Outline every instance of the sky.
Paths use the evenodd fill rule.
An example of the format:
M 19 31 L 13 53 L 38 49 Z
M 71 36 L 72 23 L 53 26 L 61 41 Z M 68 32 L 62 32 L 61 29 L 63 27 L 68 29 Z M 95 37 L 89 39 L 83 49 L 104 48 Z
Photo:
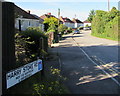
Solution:
M 89 14 L 92 9 L 97 10 L 102 10 L 107 11 L 108 9 L 108 5 L 107 1 L 109 0 L 83 0 L 85 1 L 81 0 L 9 0 L 7 1 L 11 1 L 13 2 L 18 6 L 27 11 L 28 10 L 32 11 L 31 12 L 31 14 L 35 14 L 39 16 L 44 15 L 42 14 L 46 14 L 50 12 L 53 15 L 57 17 L 58 17 L 58 8 L 60 8 L 60 15 L 64 17 L 67 17 L 71 19 L 73 18 L 77 18 L 82 21 L 84 21 L 88 18 Z M 113 6 L 117 8 L 118 8 L 118 1 L 116 0 L 110 0 L 110 10 Z

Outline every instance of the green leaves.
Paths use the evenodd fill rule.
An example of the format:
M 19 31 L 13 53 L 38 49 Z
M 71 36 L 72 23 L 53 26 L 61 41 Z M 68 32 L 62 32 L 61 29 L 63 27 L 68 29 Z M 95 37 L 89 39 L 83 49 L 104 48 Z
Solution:
M 116 40 L 118 40 L 118 19 L 120 12 L 120 11 L 118 11 L 114 6 L 111 10 L 111 11 L 108 12 L 100 10 L 97 10 L 96 13 L 95 17 L 93 18 L 92 25 L 92 35 L 100 37 L 105 38 Z
M 51 18 L 45 18 L 44 22 L 43 23 L 48 25 L 47 31 L 50 32 L 55 32 L 55 30 L 57 30 L 58 23 L 58 19 L 54 17 L 49 17 Z
M 92 22 L 93 19 L 95 15 L 96 14 L 94 10 L 91 10 L 89 14 L 88 21 Z

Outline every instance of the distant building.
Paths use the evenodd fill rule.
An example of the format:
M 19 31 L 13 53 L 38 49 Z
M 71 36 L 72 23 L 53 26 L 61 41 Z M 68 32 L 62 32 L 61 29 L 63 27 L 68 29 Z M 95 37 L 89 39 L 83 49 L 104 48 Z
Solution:
M 22 9 L 19 7 L 15 5 L 15 28 L 16 28 L 20 30 L 24 30 L 23 31 L 27 29 L 29 27 L 38 27 L 40 24 L 39 19 L 34 16 L 30 14 L 30 11 L 27 12 Z
M 73 18 L 73 20 L 72 20 L 74 23 L 74 28 L 83 27 L 84 26 L 83 22 L 78 19 Z
M 82 23 L 84 23 L 84 28 L 86 25 L 91 26 L 91 22 L 86 20 Z
M 74 28 L 74 22 L 70 20 L 70 19 L 66 17 L 64 19 L 61 15 L 60 18 L 60 19 L 65 26 L 69 27 Z
M 44 20 L 46 18 L 54 17 L 57 18 L 53 15 L 50 14 L 52 13 L 49 13 L 45 14 L 39 17 Z

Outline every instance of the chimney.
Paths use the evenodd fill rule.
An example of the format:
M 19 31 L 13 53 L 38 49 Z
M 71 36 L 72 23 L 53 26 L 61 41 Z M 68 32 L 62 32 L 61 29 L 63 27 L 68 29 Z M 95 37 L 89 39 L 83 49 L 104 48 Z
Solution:
M 47 13 L 47 15 L 51 15 L 51 13 Z
M 26 10 L 28 11 L 26 12 L 30 14 L 30 10 Z

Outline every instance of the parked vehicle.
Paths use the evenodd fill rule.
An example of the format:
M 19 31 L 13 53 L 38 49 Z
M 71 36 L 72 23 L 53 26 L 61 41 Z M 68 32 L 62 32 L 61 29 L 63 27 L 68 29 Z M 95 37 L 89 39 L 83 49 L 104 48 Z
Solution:
M 91 30 L 91 28 L 89 27 L 85 27 L 82 29 L 87 30 Z
M 73 34 L 80 34 L 80 31 L 79 30 L 75 30 L 74 29 Z

